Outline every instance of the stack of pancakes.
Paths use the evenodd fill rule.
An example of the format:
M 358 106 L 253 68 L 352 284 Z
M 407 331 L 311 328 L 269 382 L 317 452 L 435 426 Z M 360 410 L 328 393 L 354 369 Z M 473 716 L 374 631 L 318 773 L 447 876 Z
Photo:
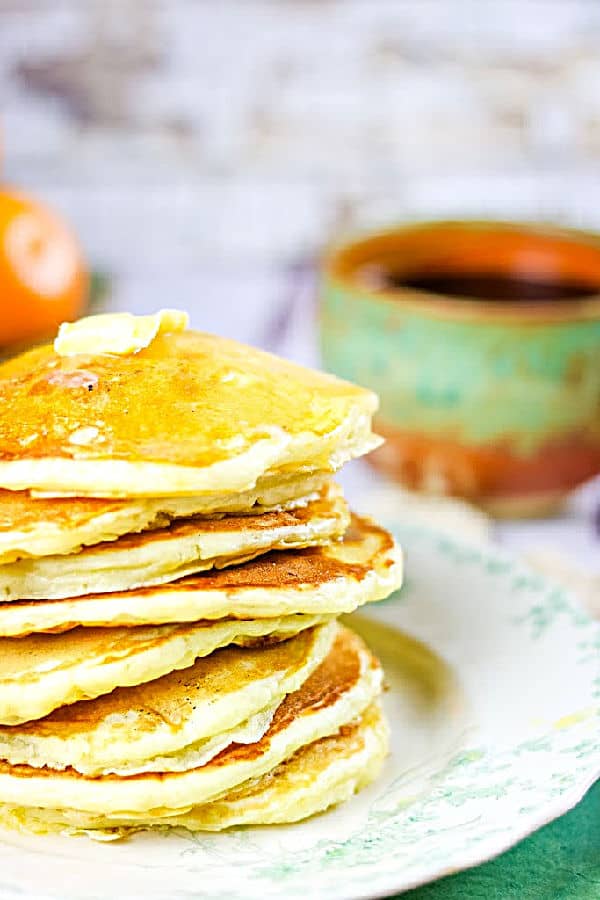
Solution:
M 331 476 L 342 464 L 377 445 L 370 424 L 377 400 L 370 392 L 230 341 L 187 330 L 183 314 L 165 313 L 147 317 L 119 316 L 93 317 L 63 328 L 54 344 L 31 351 L 0 366 L 0 823 L 27 830 L 83 832 L 110 839 L 134 829 L 171 826 L 215 830 L 233 825 L 296 821 L 343 800 L 375 777 L 387 752 L 387 727 L 380 708 L 382 669 L 361 640 L 335 617 L 390 594 L 401 582 L 401 553 L 389 535 L 372 521 L 352 515 Z

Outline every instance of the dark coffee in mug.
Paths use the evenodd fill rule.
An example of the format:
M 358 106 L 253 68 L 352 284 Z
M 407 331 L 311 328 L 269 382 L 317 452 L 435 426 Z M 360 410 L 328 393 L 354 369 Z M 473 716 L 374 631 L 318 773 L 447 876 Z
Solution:
M 473 272 L 425 272 L 399 275 L 391 271 L 380 270 L 378 279 L 381 289 L 388 291 L 414 289 L 440 295 L 488 301 L 508 301 L 526 303 L 572 300 L 577 300 L 597 294 L 598 288 L 573 280 L 554 280 L 529 277 L 525 274 L 513 275 L 501 273 Z M 373 283 L 375 274 L 372 267 L 366 278 Z

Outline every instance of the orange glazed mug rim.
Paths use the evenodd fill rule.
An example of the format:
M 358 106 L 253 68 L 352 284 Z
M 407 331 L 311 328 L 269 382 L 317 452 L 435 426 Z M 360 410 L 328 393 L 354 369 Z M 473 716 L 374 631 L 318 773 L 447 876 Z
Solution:
M 516 322 L 520 324 L 550 322 L 576 322 L 600 319 L 600 233 L 588 230 L 553 225 L 542 222 L 518 222 L 503 220 L 466 218 L 462 219 L 426 219 L 383 229 L 375 229 L 353 238 L 334 243 L 324 254 L 322 272 L 330 286 L 343 288 L 352 294 L 385 305 L 402 303 L 403 308 L 442 319 L 483 321 Z M 538 301 L 533 305 L 527 305 L 517 300 L 489 300 L 440 294 L 409 286 L 393 290 L 372 288 L 356 279 L 356 273 L 360 266 L 393 258 L 396 262 L 418 251 L 425 255 L 420 264 L 427 265 L 427 254 L 432 248 L 431 240 L 444 235 L 472 239 L 483 236 L 504 242 L 497 256 L 493 247 L 487 254 L 487 263 L 495 273 L 511 249 L 511 239 L 516 252 L 522 251 L 528 241 L 530 260 L 542 251 L 548 258 L 552 255 L 580 277 L 589 279 L 594 293 L 578 299 Z M 514 243 L 520 239 L 522 246 Z

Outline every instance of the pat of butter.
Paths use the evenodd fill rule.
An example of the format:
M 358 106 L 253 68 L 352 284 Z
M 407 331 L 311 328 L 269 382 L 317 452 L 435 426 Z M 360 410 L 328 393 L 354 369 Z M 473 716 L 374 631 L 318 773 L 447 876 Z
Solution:
M 159 333 L 184 331 L 188 325 L 188 314 L 179 310 L 165 309 L 152 315 L 138 316 L 129 313 L 103 314 L 84 318 L 72 323 L 62 323 L 54 343 L 54 350 L 60 356 L 66 357 L 79 354 L 113 354 L 122 355 L 133 354 L 148 346 Z

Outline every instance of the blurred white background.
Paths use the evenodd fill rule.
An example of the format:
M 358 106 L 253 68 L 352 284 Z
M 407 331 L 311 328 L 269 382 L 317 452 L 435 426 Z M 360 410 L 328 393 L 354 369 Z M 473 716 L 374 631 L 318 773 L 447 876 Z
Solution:
M 194 324 L 307 358 L 310 335 L 296 296 L 311 289 L 303 275 L 328 239 L 358 228 L 413 217 L 470 213 L 555 220 L 600 227 L 600 3 L 583 0 L 227 0 L 0 0 L 0 86 L 4 178 L 48 200 L 74 224 L 93 264 L 113 275 L 112 305 L 144 310 L 171 304 L 191 308 Z
M 315 361 L 312 321 L 315 263 L 325 243 L 357 229 L 409 218 L 464 214 L 549 220 L 600 228 L 600 2 L 583 0 L 0 0 L 0 122 L 3 180 L 29 190 L 64 213 L 77 230 L 93 266 L 111 275 L 110 306 L 140 312 L 171 305 L 190 309 L 194 325 L 252 342 L 304 361 Z M 597 531 L 593 524 L 599 487 L 579 497 L 569 519 L 501 528 L 502 538 L 525 551 L 541 547 L 598 568 Z M 354 495 L 373 478 L 353 467 Z

